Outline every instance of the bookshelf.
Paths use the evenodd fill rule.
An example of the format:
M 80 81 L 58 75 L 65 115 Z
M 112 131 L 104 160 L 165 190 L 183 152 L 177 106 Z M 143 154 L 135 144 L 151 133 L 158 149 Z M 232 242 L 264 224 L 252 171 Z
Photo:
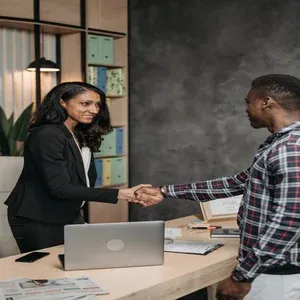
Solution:
M 61 69 L 59 76 L 60 82 L 71 81 L 90 81 L 89 74 L 89 68 L 104 68 L 108 73 L 113 74 L 120 72 L 122 76 L 122 92 L 114 93 L 109 91 L 107 98 L 115 137 L 122 132 L 122 152 L 116 150 L 118 140 L 114 145 L 115 151 L 104 153 L 106 140 L 113 139 L 105 135 L 103 145 L 95 155 L 97 163 L 101 160 L 103 165 L 111 163 L 110 170 L 110 180 L 104 180 L 96 187 L 107 188 L 121 188 L 128 187 L 128 69 L 127 4 L 127 0 L 121 0 L 115 1 L 105 0 L 0 0 L 0 26 L 36 31 L 37 24 L 40 32 L 54 33 L 59 39 L 59 58 Z M 85 213 L 90 223 L 101 222 L 115 222 L 128 221 L 128 203 L 121 201 L 115 205 L 100 203 L 90 202 Z M 92 51 L 89 42 L 89 36 L 103 37 L 104 41 L 112 41 L 111 62 L 91 62 L 88 54 Z M 113 173 L 114 168 L 121 171 L 117 174 Z M 107 86 L 110 91 L 115 90 Z M 102 177 L 106 176 L 103 172 Z

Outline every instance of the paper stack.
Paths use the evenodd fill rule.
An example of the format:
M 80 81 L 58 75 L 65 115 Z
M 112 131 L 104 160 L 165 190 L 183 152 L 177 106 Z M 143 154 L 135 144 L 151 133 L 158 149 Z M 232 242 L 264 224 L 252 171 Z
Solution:
M 24 278 L 16 278 L 5 281 L 0 281 L 0 299 L 7 300 L 80 300 L 88 300 L 97 299 L 98 295 L 108 294 L 109 293 L 88 277 L 81 277 L 77 278 L 44 279 L 35 280 Z

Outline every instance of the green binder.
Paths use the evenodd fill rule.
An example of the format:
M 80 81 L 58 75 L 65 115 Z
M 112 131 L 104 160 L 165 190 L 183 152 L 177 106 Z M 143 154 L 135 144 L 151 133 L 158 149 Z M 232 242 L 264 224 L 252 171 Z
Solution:
M 99 36 L 95 35 L 90 35 L 89 33 L 88 38 L 88 59 L 88 64 L 96 64 L 100 63 L 100 50 L 99 46 L 100 46 Z
M 105 156 L 116 155 L 116 129 L 114 128 L 112 132 L 110 134 L 103 136 L 103 140 L 99 150 L 100 150 L 100 154 L 101 156 Z
M 123 157 L 118 157 L 116 158 L 111 158 L 111 184 L 121 184 L 125 182 L 125 162 Z
M 98 36 L 99 40 L 99 57 L 100 63 L 107 65 L 113 65 L 114 63 L 114 39 L 110 37 L 100 36 Z

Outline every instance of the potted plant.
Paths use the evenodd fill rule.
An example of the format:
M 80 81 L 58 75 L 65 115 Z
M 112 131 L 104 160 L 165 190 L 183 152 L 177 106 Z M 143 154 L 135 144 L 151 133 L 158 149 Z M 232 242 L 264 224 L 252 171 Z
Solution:
M 28 134 L 28 127 L 32 112 L 33 102 L 23 111 L 14 124 L 14 114 L 13 112 L 9 118 L 6 117 L 4 110 L 0 106 L 0 156 L 23 156 L 23 144 Z
M 6 210 L 7 212 L 4 202 L 14 187 L 21 173 L 23 165 L 23 145 L 28 133 L 28 127 L 32 112 L 33 104 L 30 104 L 21 114 L 14 123 L 14 112 L 8 119 L 0 106 L 0 258 L 10 255 L 13 255 L 19 252 L 15 241 L 13 237 L 7 221 Z

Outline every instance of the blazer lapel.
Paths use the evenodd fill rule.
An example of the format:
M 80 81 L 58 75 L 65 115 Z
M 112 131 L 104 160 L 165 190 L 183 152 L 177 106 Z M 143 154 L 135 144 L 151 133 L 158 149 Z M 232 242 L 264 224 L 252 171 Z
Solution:
M 93 153 L 91 153 L 91 160 L 89 169 L 88 174 L 90 182 L 91 187 L 94 187 L 95 185 L 95 184 L 97 177 L 97 172 L 95 167 L 94 156 L 93 158 Z
M 85 185 L 87 185 L 84 167 L 82 157 L 77 145 L 73 138 L 72 134 L 64 124 L 60 124 L 59 127 L 68 139 L 70 148 L 74 156 L 76 164 L 76 168 L 79 176 Z

